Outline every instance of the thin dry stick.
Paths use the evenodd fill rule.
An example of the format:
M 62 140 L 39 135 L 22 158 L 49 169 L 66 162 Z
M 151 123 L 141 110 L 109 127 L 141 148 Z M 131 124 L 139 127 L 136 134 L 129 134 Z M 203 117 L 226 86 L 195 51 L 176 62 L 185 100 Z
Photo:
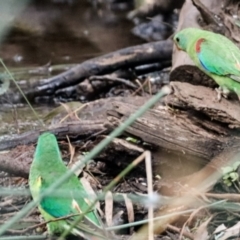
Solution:
M 68 165 L 69 166 L 71 166 L 73 164 L 73 160 L 75 152 L 75 147 L 72 145 L 68 135 L 66 135 L 67 140 L 69 145 L 70 159 Z
M 66 111 L 70 117 L 71 118 L 73 118 L 73 114 L 72 110 L 68 105 L 64 103 L 60 103 L 60 104 Z
M 192 234 L 188 232 L 184 229 L 182 228 L 178 228 L 172 225 L 168 224 L 167 227 L 169 229 L 176 232 L 180 233 L 186 237 L 192 240 L 194 240 L 194 238 L 193 234 Z
M 128 220 L 129 223 L 133 223 L 134 221 L 134 212 L 133 205 L 132 201 L 128 198 L 127 194 L 122 194 L 123 198 L 124 197 L 126 208 L 127 208 Z M 134 234 L 133 233 L 134 228 L 132 226 L 130 229 L 130 234 Z
M 236 194 L 230 193 L 225 194 L 209 193 L 205 193 L 206 198 L 207 197 L 210 197 L 218 199 L 223 199 L 233 201 L 240 201 L 240 194 Z
M 134 223 L 118 225 L 119 226 L 107 227 L 106 230 L 109 231 L 115 231 L 120 229 L 127 228 L 135 226 L 144 225 L 142 224 L 146 224 L 150 221 L 147 219 L 146 219 L 139 221 L 135 221 Z M 161 219 L 167 219 L 171 217 L 177 216 L 181 216 L 185 214 L 191 213 L 192 212 L 196 210 L 194 209 L 187 209 L 189 210 L 180 211 L 178 210 L 174 212 L 159 216 L 154 218 L 154 219 L 152 220 L 157 221 Z M 223 201 L 219 201 L 212 204 L 205 205 L 206 209 L 207 208 L 213 207 L 226 202 L 225 200 L 221 200 Z M 136 239 L 134 234 L 134 238 L 131 237 L 130 239 Z
M 105 196 L 105 217 L 108 228 L 109 227 L 113 225 L 113 218 L 112 220 L 113 212 L 113 196 L 111 192 L 112 191 L 108 191 Z
M 115 82 L 119 82 L 124 84 L 130 87 L 135 89 L 136 88 L 138 87 L 133 83 L 128 80 L 122 78 L 116 77 L 111 77 L 106 75 L 104 76 L 92 76 L 88 79 L 91 81 L 98 80 L 106 80 L 114 82 L 115 80 Z
M 152 95 L 152 85 L 150 79 L 148 77 L 147 81 L 148 79 L 148 84 L 149 94 Z
M 73 111 L 69 113 L 64 117 L 61 119 L 60 123 L 64 122 L 71 114 L 74 114 L 78 120 L 80 120 L 76 113 L 81 110 L 89 104 L 83 104 L 83 105 L 79 107 Z
M 194 217 L 200 210 L 205 209 L 207 208 L 205 206 L 201 206 L 203 207 L 200 207 L 192 212 L 190 215 L 190 216 L 184 224 L 182 228 L 179 236 L 179 240 L 183 239 L 182 238 L 183 233 L 184 235 L 185 228 L 187 224 L 190 224 Z
M 153 191 L 152 174 L 152 168 L 151 159 L 151 155 L 150 151 L 145 151 L 145 158 L 146 172 L 147 178 L 148 192 L 148 196 L 153 196 Z M 148 227 L 148 231 L 149 234 L 148 239 L 150 240 L 154 240 L 154 235 L 153 218 L 154 218 L 153 213 L 153 206 L 151 203 L 148 209 L 149 229 Z
M 142 85 L 141 83 L 138 78 L 137 80 L 136 78 L 136 82 L 139 86 L 139 87 L 136 91 L 132 93 L 132 96 L 135 96 L 141 89 L 143 94 L 144 92 L 144 88 L 143 87 L 147 84 L 148 80 L 146 79 L 143 83 Z
M 56 218 L 51 220 L 45 221 L 41 223 L 35 224 L 26 228 L 25 228 L 21 230 L 14 230 L 14 233 L 23 233 L 21 234 L 28 232 L 30 230 L 34 229 L 47 225 L 49 223 L 58 221 L 62 220 L 66 220 L 67 219 L 75 216 L 79 216 L 81 214 L 70 214 L 72 215 L 68 215 L 63 217 Z M 0 239 L 1 240 L 1 236 Z

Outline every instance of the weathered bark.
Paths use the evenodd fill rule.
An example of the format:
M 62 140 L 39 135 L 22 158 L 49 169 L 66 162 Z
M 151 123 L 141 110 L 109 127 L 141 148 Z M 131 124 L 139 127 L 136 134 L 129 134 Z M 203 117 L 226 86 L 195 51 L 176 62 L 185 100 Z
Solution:
M 9 173 L 10 174 L 21 177 L 28 178 L 29 171 L 31 162 L 32 162 L 33 158 L 34 149 L 35 149 L 33 145 L 28 146 L 20 145 L 15 148 L 5 153 L 1 153 L 0 156 L 0 167 L 1 171 L 4 171 Z
M 165 101 L 167 105 L 168 104 L 174 107 L 189 110 L 193 110 L 203 114 L 201 119 L 197 120 L 201 126 L 209 131 L 216 131 L 219 135 L 222 134 L 224 135 L 226 130 L 222 128 L 217 127 L 220 123 L 224 124 L 229 128 L 239 128 L 240 118 L 240 105 L 238 100 L 234 101 L 234 100 L 228 101 L 230 100 L 222 99 L 220 103 L 217 99 L 216 91 L 206 87 L 200 86 L 194 86 L 188 83 L 172 82 L 171 85 L 174 91 L 174 94 L 169 96 Z M 203 115 L 207 116 L 215 126 L 214 128 L 210 127 L 211 126 L 207 127 L 207 123 L 208 119 Z M 194 111 L 188 118 L 194 118 Z
M 136 120 L 134 124 L 126 129 L 124 134 L 133 136 L 151 144 L 157 149 L 159 148 L 169 150 L 178 154 L 178 158 L 188 158 L 190 161 L 196 157 L 208 161 L 213 157 L 217 155 L 231 143 L 239 140 L 235 137 L 231 136 L 231 130 L 228 126 L 235 128 L 239 128 L 240 124 L 240 106 L 234 102 L 223 99 L 220 103 L 214 100 L 213 90 L 205 87 L 196 87 L 186 83 L 171 82 L 173 93 L 157 104 L 140 118 Z M 84 140 L 102 133 L 107 134 L 139 108 L 149 98 L 143 97 L 137 97 L 121 98 L 119 97 L 99 100 L 88 104 L 79 114 L 79 118 L 84 120 L 72 122 L 67 122 L 48 130 L 54 133 L 60 139 L 66 138 L 66 134 L 71 138 Z M 23 144 L 35 143 L 40 133 L 45 130 L 34 132 L 30 132 L 19 136 L 15 139 L 1 141 L 0 146 L 1 150 L 16 146 Z M 159 156 L 157 152 L 153 151 L 154 156 L 153 161 L 153 166 L 158 166 L 162 156 Z M 204 92 L 208 98 L 202 98 L 200 94 Z
M 125 131 L 125 132 L 143 140 L 143 141 L 169 150 L 186 153 L 195 156 L 201 157 L 209 160 L 224 143 L 224 138 L 219 140 L 217 136 L 209 133 L 195 124 L 191 119 L 188 119 L 188 115 L 185 111 L 180 111 L 176 114 L 166 107 L 159 107 L 159 109 L 154 109 L 150 110 L 142 117 L 138 119 L 129 127 Z M 117 123 L 124 121 L 129 115 L 137 110 L 137 107 L 132 104 L 128 104 L 119 102 L 112 102 L 115 106 L 115 113 L 113 116 L 114 122 Z M 173 137 L 177 134 L 178 137 Z M 108 114 L 112 114 L 112 112 Z

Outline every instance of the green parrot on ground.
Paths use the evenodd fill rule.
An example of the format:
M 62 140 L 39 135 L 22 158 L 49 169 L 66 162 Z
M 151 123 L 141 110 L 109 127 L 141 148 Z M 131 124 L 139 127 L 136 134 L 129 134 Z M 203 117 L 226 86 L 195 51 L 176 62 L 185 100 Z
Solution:
M 31 193 L 34 200 L 38 198 L 38 196 L 54 182 L 67 172 L 68 170 L 61 158 L 61 154 L 59 148 L 56 138 L 53 134 L 47 132 L 40 135 L 35 152 L 33 161 L 30 168 L 29 183 Z M 56 190 L 52 196 L 48 196 L 43 198 L 39 205 L 39 210 L 46 222 L 47 221 L 76 214 L 80 214 L 88 209 L 89 202 L 86 198 L 86 192 L 84 188 L 81 184 L 77 176 L 73 175 L 59 187 L 60 192 Z M 72 230 L 71 234 L 77 235 L 87 239 L 104 239 L 103 235 L 98 233 L 102 230 L 102 225 L 95 209 L 93 209 L 84 216 L 84 221 Z M 78 216 L 73 216 L 63 220 L 54 221 L 47 224 L 48 230 L 50 234 L 61 234 L 64 230 L 68 229 L 71 224 L 76 218 Z M 81 196 L 81 193 L 85 193 L 85 196 Z
M 225 36 L 208 31 L 203 30 L 194 28 L 187 28 L 182 30 L 175 34 L 174 38 L 174 42 L 179 50 L 185 51 L 190 57 L 196 65 L 199 68 L 214 80 L 220 86 L 217 90 L 218 94 L 218 100 L 220 101 L 223 95 L 226 99 L 230 92 L 235 92 L 240 100 L 240 51 L 238 47 L 231 41 L 227 38 Z

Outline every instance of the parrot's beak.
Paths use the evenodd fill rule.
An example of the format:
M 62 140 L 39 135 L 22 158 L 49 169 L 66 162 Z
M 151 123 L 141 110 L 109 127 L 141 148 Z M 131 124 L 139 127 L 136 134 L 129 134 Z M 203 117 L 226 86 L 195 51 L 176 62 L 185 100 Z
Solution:
M 176 44 L 175 44 L 178 51 L 179 51 L 183 50 Z
M 179 46 L 176 40 L 174 38 L 174 43 L 178 51 L 181 51 L 182 50 Z

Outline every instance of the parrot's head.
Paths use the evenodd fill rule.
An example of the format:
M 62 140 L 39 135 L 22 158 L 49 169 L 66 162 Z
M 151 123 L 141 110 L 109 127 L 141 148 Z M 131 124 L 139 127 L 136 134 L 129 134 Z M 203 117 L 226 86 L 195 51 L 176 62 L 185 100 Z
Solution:
M 51 162 L 51 159 L 55 161 L 55 159 L 61 159 L 61 156 L 57 141 L 55 135 L 49 132 L 45 132 L 39 136 L 36 149 L 34 156 L 34 161 L 40 162 L 44 165 L 46 165 L 46 161 Z M 53 157 L 53 156 L 57 156 L 58 157 Z
M 198 33 L 198 29 L 192 28 L 186 28 L 176 33 L 173 39 L 176 46 L 179 50 L 187 51 L 187 49 L 192 42 L 193 41 L 194 41 L 196 34 L 197 31 Z

